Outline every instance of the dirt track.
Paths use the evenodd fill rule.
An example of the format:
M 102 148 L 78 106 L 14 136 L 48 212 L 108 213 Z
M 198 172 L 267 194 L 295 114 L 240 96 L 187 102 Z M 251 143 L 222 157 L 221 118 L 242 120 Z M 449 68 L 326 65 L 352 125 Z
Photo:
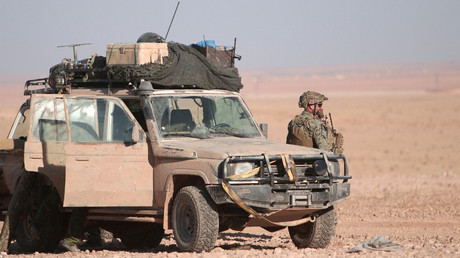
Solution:
M 129 252 L 112 246 L 108 250 L 84 253 L 31 254 L 35 257 L 83 257 L 88 255 L 94 257 L 150 257 L 153 253 L 158 257 L 281 257 L 307 256 L 322 257 L 358 256 L 360 254 L 346 254 L 348 249 L 377 235 L 382 235 L 402 245 L 403 249 L 394 253 L 365 251 L 365 256 L 375 256 L 460 257 L 460 173 L 457 163 L 459 159 L 460 147 L 460 114 L 459 91 L 418 93 L 402 93 L 346 95 L 331 93 L 324 109 L 334 114 L 334 125 L 345 135 L 345 152 L 350 162 L 350 169 L 353 177 L 350 199 L 337 206 L 339 223 L 330 247 L 320 250 L 309 249 L 297 250 L 290 240 L 286 229 L 273 233 L 257 228 L 246 229 L 242 232 L 227 231 L 221 234 L 213 252 L 199 254 L 179 253 L 175 245 L 172 235 L 168 234 L 157 249 Z M 269 139 L 284 141 L 287 121 L 299 111 L 295 96 L 278 96 L 249 97 L 245 99 L 259 122 L 269 122 Z M 12 115 L 6 116 L 2 112 L 1 123 L 9 127 Z M 12 257 L 27 257 L 32 255 L 20 254 Z M 2 126 L 2 136 L 9 129 Z

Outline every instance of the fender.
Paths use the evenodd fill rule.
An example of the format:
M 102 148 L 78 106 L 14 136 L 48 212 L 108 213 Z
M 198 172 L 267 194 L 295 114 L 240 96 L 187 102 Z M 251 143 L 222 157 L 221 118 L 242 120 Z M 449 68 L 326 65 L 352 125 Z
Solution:
M 169 216 L 169 211 L 170 203 L 173 198 L 175 189 L 174 176 L 191 176 L 199 178 L 203 181 L 205 185 L 209 184 L 209 180 L 204 172 L 199 170 L 188 170 L 180 169 L 174 171 L 170 173 L 166 181 L 164 191 L 166 192 L 164 204 L 163 215 L 163 228 L 168 229 L 172 228 L 172 225 L 170 225 Z

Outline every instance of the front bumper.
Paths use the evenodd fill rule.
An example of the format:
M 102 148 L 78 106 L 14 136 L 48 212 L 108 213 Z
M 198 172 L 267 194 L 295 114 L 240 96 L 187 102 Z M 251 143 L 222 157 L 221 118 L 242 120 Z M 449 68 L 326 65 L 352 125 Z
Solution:
M 224 189 L 223 184 L 239 197 L 239 202 L 243 202 L 250 207 L 260 210 L 276 210 L 293 208 L 314 210 L 327 208 L 344 200 L 350 195 L 350 185 L 347 180 L 352 178 L 348 172 L 348 163 L 344 155 L 340 154 L 332 154 L 320 153 L 322 154 L 304 155 L 297 155 L 289 156 L 290 161 L 282 160 L 287 158 L 286 155 L 271 155 L 237 156 L 228 158 L 223 165 L 224 170 L 220 176 L 222 185 L 208 185 L 207 189 L 214 201 L 218 204 L 228 204 L 235 203 L 235 196 L 231 197 L 228 189 Z M 260 165 L 246 176 L 230 176 L 226 177 L 228 164 L 240 162 L 253 162 Z M 307 174 L 313 163 L 319 160 L 324 160 L 325 164 L 330 164 L 330 162 L 334 162 L 338 164 L 338 160 L 342 160 L 343 166 L 342 173 L 336 170 L 335 172 L 330 169 L 332 166 L 327 165 L 327 173 L 322 176 L 314 176 Z
M 290 208 L 324 209 L 345 200 L 350 194 L 350 183 L 335 183 L 331 185 L 322 185 L 323 188 L 303 189 L 288 189 L 281 191 L 274 191 L 270 185 L 232 185 L 233 190 L 237 193 L 246 204 L 252 207 L 261 209 L 276 210 Z M 212 198 L 217 204 L 229 204 L 234 202 L 227 193 L 226 193 L 221 185 L 208 185 L 206 187 Z

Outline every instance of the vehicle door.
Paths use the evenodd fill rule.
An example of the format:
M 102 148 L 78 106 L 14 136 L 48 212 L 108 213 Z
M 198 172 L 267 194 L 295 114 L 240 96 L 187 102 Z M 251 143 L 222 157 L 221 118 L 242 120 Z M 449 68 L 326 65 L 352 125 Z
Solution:
M 105 96 L 96 97 L 92 96 L 66 96 L 38 95 L 33 97 L 31 105 L 36 105 L 30 135 L 34 139 L 26 144 L 26 150 L 30 163 L 26 165 L 26 169 L 45 173 L 52 179 L 61 195 L 64 207 L 100 207 L 123 206 L 141 207 L 152 206 L 153 200 L 153 170 L 148 161 L 148 147 L 145 134 L 123 102 L 116 98 Z M 46 106 L 45 110 L 41 111 L 41 106 Z
M 8 208 L 9 202 L 14 192 L 19 179 L 23 172 L 23 156 L 24 143 L 27 137 L 29 120 L 29 105 L 23 104 L 16 116 L 7 138 L 5 139 L 0 139 L 0 210 L 5 210 Z

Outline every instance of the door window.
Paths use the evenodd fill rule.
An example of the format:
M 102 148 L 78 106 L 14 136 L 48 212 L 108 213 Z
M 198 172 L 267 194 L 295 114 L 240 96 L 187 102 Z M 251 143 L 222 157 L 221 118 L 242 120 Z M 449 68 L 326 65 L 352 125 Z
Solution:
M 128 142 L 132 141 L 133 130 L 135 127 L 135 123 L 118 102 L 114 100 L 110 99 L 73 98 L 71 99 L 67 99 L 71 137 L 72 142 Z
M 64 105 L 66 104 L 68 114 L 71 142 L 133 142 L 133 130 L 136 129 L 139 136 L 139 140 L 142 141 L 143 134 L 140 128 L 136 124 L 135 120 L 129 115 L 118 101 L 113 99 L 80 97 L 72 98 L 55 98 L 35 97 L 34 111 L 35 110 L 32 127 L 32 133 L 33 137 L 43 142 L 56 141 L 68 141 L 65 110 Z
M 67 141 L 67 133 L 66 128 L 64 108 L 64 103 L 62 99 L 36 98 L 35 102 L 34 111 L 35 109 L 33 124 L 33 129 L 32 133 L 34 138 L 38 139 L 43 142 L 52 141 Z

